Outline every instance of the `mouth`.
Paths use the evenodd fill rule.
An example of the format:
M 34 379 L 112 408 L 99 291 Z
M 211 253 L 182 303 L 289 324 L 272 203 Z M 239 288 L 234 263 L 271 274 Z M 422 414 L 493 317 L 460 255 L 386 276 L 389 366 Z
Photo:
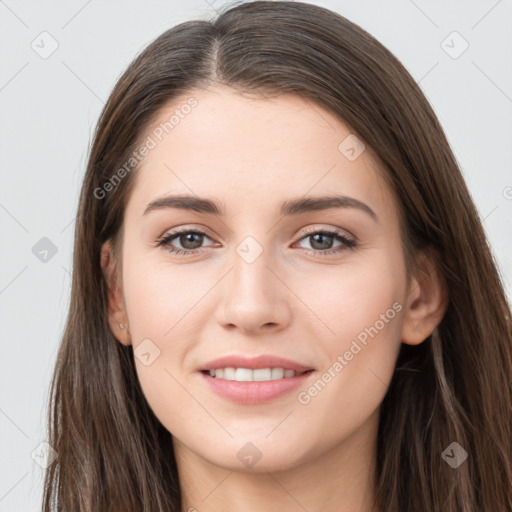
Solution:
M 259 368 L 255 369 L 239 367 L 226 367 L 216 369 L 202 370 L 202 373 L 215 379 L 219 379 L 227 381 L 246 382 L 263 382 L 294 378 L 314 371 L 312 369 L 301 371 L 279 367 L 275 367 Z
M 265 404 L 285 395 L 293 396 L 291 392 L 309 381 L 316 372 L 314 368 L 306 366 L 290 359 L 270 354 L 264 354 L 254 357 L 248 357 L 242 354 L 231 354 L 211 361 L 198 369 L 203 381 L 214 394 L 230 402 L 241 405 L 250 405 Z

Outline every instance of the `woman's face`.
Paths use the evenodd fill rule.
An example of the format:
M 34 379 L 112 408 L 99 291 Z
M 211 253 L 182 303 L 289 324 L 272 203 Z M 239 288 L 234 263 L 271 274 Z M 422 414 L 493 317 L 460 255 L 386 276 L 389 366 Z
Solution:
M 266 471 L 290 468 L 336 450 L 357 433 L 372 442 L 375 437 L 379 407 L 392 376 L 403 333 L 404 313 L 409 299 L 397 207 L 392 194 L 375 169 L 377 160 L 371 148 L 362 146 L 348 127 L 327 111 L 290 94 L 269 100 L 243 97 L 226 88 L 191 93 L 162 110 L 144 138 L 148 147 L 125 211 L 122 251 L 122 315 L 133 345 L 140 385 L 154 413 L 180 446 L 215 465 L 238 470 Z M 220 371 L 215 377 L 201 370 L 213 367 Z M 230 356 L 249 359 L 215 362 Z M 341 197 L 329 203 L 315 199 Z M 310 371 L 299 375 L 288 370 L 298 369 Z

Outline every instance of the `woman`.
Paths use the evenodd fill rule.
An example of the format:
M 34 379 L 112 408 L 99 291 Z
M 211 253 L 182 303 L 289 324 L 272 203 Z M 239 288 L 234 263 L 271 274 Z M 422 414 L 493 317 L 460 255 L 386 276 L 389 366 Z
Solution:
M 301 2 L 257 2 L 235 5 L 212 21 L 190 21 L 165 32 L 138 56 L 117 83 L 99 120 L 81 193 L 76 225 L 73 280 L 70 309 L 52 384 L 49 442 L 59 456 L 47 472 L 44 510 L 87 511 L 369 511 L 490 512 L 512 510 L 512 337 L 509 307 L 482 225 L 440 124 L 417 84 L 394 56 L 364 30 L 327 9 Z

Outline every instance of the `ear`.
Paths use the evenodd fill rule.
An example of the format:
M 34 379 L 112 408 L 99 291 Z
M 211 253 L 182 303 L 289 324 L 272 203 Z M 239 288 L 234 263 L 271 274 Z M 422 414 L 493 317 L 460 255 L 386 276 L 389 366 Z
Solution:
M 402 342 L 411 345 L 416 345 L 421 343 L 430 336 L 442 320 L 449 301 L 446 283 L 434 259 L 425 252 L 420 252 L 417 258 L 417 274 L 411 280 L 407 297 L 401 336 Z
M 120 275 L 120 270 L 116 261 L 112 244 L 109 239 L 102 245 L 101 252 L 101 266 L 108 291 L 107 295 L 108 299 L 108 317 L 111 330 L 113 334 L 123 345 L 131 345 L 131 338 L 129 332 L 128 318 L 126 312 L 123 296 Z

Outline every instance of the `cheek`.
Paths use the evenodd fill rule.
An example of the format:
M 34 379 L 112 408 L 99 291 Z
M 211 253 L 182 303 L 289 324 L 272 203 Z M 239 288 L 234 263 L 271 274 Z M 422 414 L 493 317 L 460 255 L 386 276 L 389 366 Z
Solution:
M 130 328 L 135 344 L 141 339 L 153 337 L 162 341 L 172 337 L 175 332 L 181 330 L 193 320 L 193 309 L 201 297 L 207 290 L 207 283 L 203 284 L 194 271 L 177 265 L 172 266 L 162 258 L 148 257 L 126 261 L 124 270 L 125 274 L 124 293 Z
M 321 321 L 310 320 L 309 324 L 312 337 L 317 340 L 319 349 L 324 355 L 322 368 L 320 373 L 321 380 L 311 389 L 306 389 L 299 402 L 305 405 L 310 403 L 320 410 L 329 410 L 335 405 L 333 415 L 347 415 L 346 410 L 367 414 L 377 407 L 384 395 L 393 373 L 401 342 L 402 319 L 404 307 L 402 303 L 404 278 L 402 268 L 390 257 L 380 254 L 379 258 L 355 268 L 337 268 L 328 279 L 308 279 L 296 284 L 297 292 L 316 314 Z
M 360 274 L 356 273 L 346 277 L 339 283 L 342 293 L 338 293 L 334 300 L 329 304 L 329 315 L 332 320 L 333 330 L 337 333 L 336 340 L 339 350 L 349 350 L 352 341 L 356 340 L 367 347 L 376 351 L 385 350 L 386 346 L 384 340 L 392 341 L 395 333 L 400 332 L 400 312 L 404 307 L 396 300 L 400 297 L 396 283 L 390 274 L 384 275 L 376 273 L 365 272 Z M 371 343 L 372 340 L 381 340 L 381 343 Z
M 339 272 L 324 284 L 321 295 L 330 299 L 324 301 L 319 316 L 335 332 L 324 339 L 323 347 L 328 355 L 319 380 L 299 397 L 299 402 L 312 410 L 330 410 L 332 423 L 331 436 L 336 437 L 336 428 L 350 416 L 351 425 L 357 425 L 380 405 L 392 377 L 401 343 L 400 335 L 402 327 L 404 272 L 397 258 L 381 253 L 358 267 Z M 319 309 L 322 301 L 318 299 Z
M 190 266 L 171 264 L 160 255 L 133 256 L 136 251 L 132 251 L 131 256 L 124 259 L 123 274 L 123 288 L 134 353 L 136 368 L 142 390 L 156 415 L 165 424 L 164 417 L 172 417 L 175 422 L 190 404 L 190 398 L 180 385 L 183 373 L 190 371 L 190 363 L 186 357 L 200 340 L 204 322 L 211 317 L 212 308 L 208 293 L 219 278 L 211 272 L 207 276 Z M 210 308 L 207 312 L 204 307 Z
M 289 282 L 293 282 L 293 290 L 316 316 L 317 320 L 309 314 L 308 324 L 316 333 L 315 339 L 325 340 L 324 348 L 333 355 L 350 348 L 351 341 L 357 339 L 363 343 L 373 339 L 394 339 L 401 329 L 401 317 L 403 289 L 403 279 L 401 267 L 393 262 L 391 257 L 386 263 L 386 255 L 381 253 L 378 257 L 354 264 L 334 266 L 330 269 L 321 269 L 317 272 L 297 279 L 289 276 Z M 305 309 L 303 305 L 301 311 Z
M 192 331 L 198 328 L 198 312 L 201 306 L 197 302 L 207 290 L 206 285 L 196 286 L 196 281 L 190 283 L 190 275 L 177 267 L 173 268 L 143 257 L 126 259 L 124 267 L 124 293 L 132 340 L 136 370 L 141 388 L 156 417 L 171 431 L 175 425 L 190 422 L 190 397 L 184 390 L 183 379 L 178 370 L 183 367 L 186 355 L 198 337 Z

